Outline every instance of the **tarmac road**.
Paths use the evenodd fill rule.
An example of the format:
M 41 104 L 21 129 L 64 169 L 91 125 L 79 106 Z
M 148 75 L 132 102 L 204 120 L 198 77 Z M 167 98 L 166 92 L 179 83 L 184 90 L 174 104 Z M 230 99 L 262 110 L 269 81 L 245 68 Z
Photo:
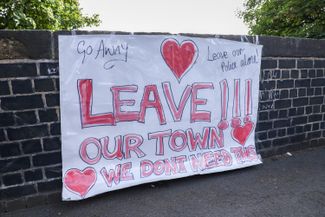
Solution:
M 28 208 L 7 213 L 1 213 L 1 217 L 37 217 L 56 216 L 79 217 L 106 217 L 129 216 L 135 217 L 139 216 L 158 217 L 162 216 L 177 217 L 231 216 L 250 217 L 275 217 L 280 216 L 291 217 L 314 216 L 325 217 L 325 146 L 294 152 L 292 156 L 284 155 L 265 159 L 263 165 L 227 172 L 192 177 L 143 185 L 108 193 L 80 202 L 61 202 Z

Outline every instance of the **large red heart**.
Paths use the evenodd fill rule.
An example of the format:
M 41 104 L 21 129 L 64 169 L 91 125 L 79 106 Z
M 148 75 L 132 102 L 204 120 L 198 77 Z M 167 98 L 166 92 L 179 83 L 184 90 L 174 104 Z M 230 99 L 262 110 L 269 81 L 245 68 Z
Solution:
M 180 83 L 180 81 L 185 74 L 191 67 L 195 62 L 198 56 L 197 47 L 193 41 L 184 41 L 180 44 L 174 39 L 167 39 L 162 43 L 161 48 L 161 53 L 164 60 L 175 76 L 178 80 Z
M 82 197 L 86 197 L 85 196 L 93 186 L 95 184 L 96 180 L 96 172 L 93 168 L 89 167 L 88 167 L 83 170 L 82 171 L 78 169 L 74 168 L 70 169 L 65 173 L 64 182 L 66 188 L 70 191 Z
M 253 130 L 254 126 L 254 123 L 250 121 L 247 121 L 243 126 L 239 125 L 234 128 L 233 127 L 232 134 L 232 138 L 237 142 L 243 146 L 245 145 L 246 141 Z

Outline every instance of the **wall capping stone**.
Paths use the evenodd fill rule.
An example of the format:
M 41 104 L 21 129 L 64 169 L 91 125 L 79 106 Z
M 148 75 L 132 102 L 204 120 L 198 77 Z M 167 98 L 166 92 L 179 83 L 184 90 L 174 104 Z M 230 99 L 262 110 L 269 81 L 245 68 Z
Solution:
M 0 30 L 0 60 L 9 59 L 14 59 L 18 58 L 23 59 L 58 59 L 58 44 L 57 40 L 59 35 L 103 34 L 124 35 L 131 35 L 129 34 L 138 35 L 178 35 L 203 38 L 217 38 L 254 43 L 258 40 L 259 44 L 264 45 L 262 56 L 265 57 L 314 57 L 325 58 L 325 54 L 324 50 L 325 46 L 325 39 L 316 40 L 318 39 L 296 38 L 288 37 L 264 36 L 230 35 L 198 34 L 190 33 L 185 33 L 173 34 L 165 32 L 133 32 L 135 33 L 118 31 L 87 31 L 83 30 L 69 31 L 58 31 L 36 30 Z

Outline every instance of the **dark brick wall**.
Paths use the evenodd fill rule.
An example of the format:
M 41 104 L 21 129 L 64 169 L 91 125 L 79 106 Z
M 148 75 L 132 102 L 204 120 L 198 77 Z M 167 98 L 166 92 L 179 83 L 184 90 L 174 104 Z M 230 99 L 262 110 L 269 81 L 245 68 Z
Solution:
M 58 70 L 54 73 L 45 73 L 51 71 L 52 68 L 57 68 L 58 64 L 57 60 L 38 60 L 34 62 L 23 60 L 19 60 L 13 63 L 0 63 L 0 82 L 1 84 L 0 97 L 0 182 L 1 186 L 0 191 L 0 198 L 5 200 L 20 197 L 26 195 L 31 195 L 46 191 L 54 191 L 59 189 L 61 180 L 61 163 L 59 117 L 59 101 Z
M 61 154 L 59 106 L 59 78 L 57 54 L 57 35 L 62 34 L 72 34 L 70 32 L 27 31 L 0 31 L 0 206 L 12 206 L 24 204 L 28 206 L 40 200 L 34 197 L 42 198 L 50 192 L 59 191 L 61 187 Z M 262 155 L 267 156 L 318 145 L 325 145 L 324 139 L 325 135 L 325 40 L 317 40 L 271 37 L 260 37 L 259 42 L 264 45 L 260 79 L 260 96 L 258 120 L 255 138 L 258 150 Z M 241 36 L 217 36 L 233 40 L 241 40 Z M 213 35 L 189 35 L 196 37 L 217 37 Z M 15 198 L 23 198 L 24 202 L 15 202 Z M 252 42 L 257 39 L 253 37 L 245 38 Z M 88 34 L 90 33 L 81 31 L 74 34 Z M 108 32 L 89 32 L 95 34 Z
M 311 57 L 307 58 L 288 58 L 264 57 L 260 77 L 260 85 L 258 122 L 256 132 L 257 149 L 265 155 L 272 155 L 298 149 L 320 145 L 325 145 L 325 71 L 325 59 Z

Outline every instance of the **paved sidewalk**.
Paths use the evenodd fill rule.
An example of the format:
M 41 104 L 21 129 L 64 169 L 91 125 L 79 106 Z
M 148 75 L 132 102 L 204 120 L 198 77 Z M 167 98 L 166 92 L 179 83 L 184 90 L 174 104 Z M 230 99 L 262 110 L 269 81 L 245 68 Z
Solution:
M 283 216 L 287 217 L 312 216 L 325 216 L 325 146 L 296 152 L 292 156 L 286 155 L 265 159 L 262 165 L 234 171 L 186 178 L 143 185 L 108 193 L 80 202 L 62 202 L 14 211 L 9 213 L 1 213 L 2 217 L 20 217 L 24 216 L 39 217 L 53 216 L 82 217 L 90 216 L 95 217 L 139 216 L 158 217 L 162 216 L 179 217 L 231 216 L 264 217 Z

